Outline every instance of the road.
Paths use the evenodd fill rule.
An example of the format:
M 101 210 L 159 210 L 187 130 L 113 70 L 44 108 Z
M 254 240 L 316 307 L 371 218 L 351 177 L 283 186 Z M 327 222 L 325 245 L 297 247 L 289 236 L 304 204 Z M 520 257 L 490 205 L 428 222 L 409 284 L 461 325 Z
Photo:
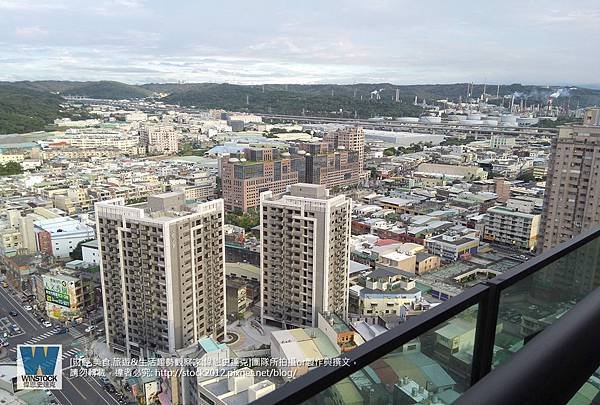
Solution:
M 10 359 L 16 359 L 16 345 L 21 344 L 61 344 L 63 348 L 63 389 L 53 391 L 56 398 L 62 405 L 77 405 L 87 403 L 102 405 L 109 405 L 120 404 L 116 398 L 104 390 L 98 380 L 92 377 L 70 377 L 71 360 L 76 353 L 84 349 L 86 338 L 85 325 L 79 325 L 75 327 L 70 327 L 68 333 L 56 334 L 49 328 L 44 327 L 31 313 L 23 308 L 24 304 L 21 300 L 22 295 L 12 293 L 4 288 L 0 288 L 0 318 L 5 317 L 9 319 L 12 324 L 17 324 L 25 333 L 7 339 L 10 344 L 6 348 L 9 352 Z M 9 311 L 16 311 L 18 316 L 10 316 Z

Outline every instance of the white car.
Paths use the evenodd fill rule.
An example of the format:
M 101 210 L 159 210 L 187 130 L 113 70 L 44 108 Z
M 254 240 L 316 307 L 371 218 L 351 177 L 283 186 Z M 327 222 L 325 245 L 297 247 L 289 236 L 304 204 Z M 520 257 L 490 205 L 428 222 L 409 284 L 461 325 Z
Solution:
M 41 324 L 43 324 L 43 326 L 47 327 L 51 327 L 52 325 L 52 323 L 48 321 L 45 321 Z
M 29 305 L 26 305 L 25 304 L 24 309 L 28 311 L 32 311 L 33 308 Z
M 89 333 L 96 329 L 96 326 L 90 326 L 86 328 L 85 331 L 87 333 Z

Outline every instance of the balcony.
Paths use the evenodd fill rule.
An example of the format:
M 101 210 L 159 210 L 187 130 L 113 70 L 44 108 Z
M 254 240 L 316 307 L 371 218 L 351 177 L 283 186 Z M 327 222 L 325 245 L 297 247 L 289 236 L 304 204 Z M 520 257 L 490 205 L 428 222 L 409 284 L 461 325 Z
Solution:
M 330 366 L 317 368 L 257 400 L 255 404 L 295 403 L 316 404 L 407 404 L 411 403 L 450 404 L 575 403 L 595 403 L 600 400 L 600 351 L 598 347 L 600 332 L 600 264 L 600 229 L 585 233 L 484 283 L 476 285 L 463 293 L 342 355 Z

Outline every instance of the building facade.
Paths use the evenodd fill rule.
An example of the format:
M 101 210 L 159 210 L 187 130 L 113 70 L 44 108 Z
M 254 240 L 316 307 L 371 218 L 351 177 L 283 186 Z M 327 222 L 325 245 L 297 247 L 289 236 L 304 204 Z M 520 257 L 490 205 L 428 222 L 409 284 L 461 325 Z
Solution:
M 585 228 L 600 224 L 600 194 L 596 191 L 600 190 L 600 166 L 598 162 L 600 158 L 600 108 L 591 108 L 586 111 L 582 125 L 573 125 L 561 127 L 557 138 L 553 140 L 552 151 L 550 157 L 542 217 L 542 226 L 540 250 L 544 251 L 581 233 Z
M 58 257 L 69 257 L 70 253 L 76 248 L 79 243 L 87 240 L 94 239 L 95 233 L 93 228 L 83 223 L 69 217 L 59 217 L 55 218 L 39 220 L 34 222 L 34 228 L 37 250 L 47 255 Z
M 147 204 L 142 208 L 125 206 L 123 199 L 96 203 L 96 213 L 105 317 L 106 340 L 111 349 L 123 351 L 128 355 L 149 355 L 153 353 L 172 353 L 195 342 L 205 335 L 221 340 L 225 335 L 225 261 L 223 225 L 224 221 L 223 200 L 218 200 L 187 206 L 182 193 L 166 193 L 149 197 Z
M 342 195 L 331 197 L 328 190 L 322 186 L 301 183 L 290 186 L 289 193 L 277 199 L 271 191 L 261 195 L 261 292 L 261 317 L 263 323 L 270 322 L 282 325 L 309 326 L 316 325 L 317 313 L 326 311 L 337 314 L 345 319 L 348 305 L 349 272 L 351 200 Z
M 449 262 L 458 260 L 463 255 L 473 254 L 476 253 L 479 245 L 479 237 L 464 235 L 442 234 L 426 239 L 425 244 L 430 253 L 441 257 L 442 262 Z
M 503 207 L 493 207 L 488 209 L 485 218 L 484 239 L 490 241 L 515 247 L 519 249 L 528 250 L 534 250 L 536 246 L 541 215 L 520 212 L 516 210 Z
M 260 193 L 264 191 L 271 191 L 277 194 L 285 192 L 288 185 L 298 183 L 299 179 L 297 172 L 293 170 L 289 153 L 282 153 L 276 149 L 257 149 L 251 148 L 236 157 L 226 157 L 221 160 L 220 174 L 222 182 L 222 188 L 225 210 L 229 212 L 246 212 L 250 210 L 258 210 L 260 203 Z
M 364 172 L 364 158 L 365 136 L 364 129 L 361 127 L 355 126 L 357 127 L 345 127 L 328 133 L 323 137 L 324 141 L 333 143 L 333 147 L 335 150 L 344 149 L 358 152 L 358 163 L 360 171 Z
M 140 129 L 140 142 L 147 147 L 147 152 L 151 154 L 173 154 L 177 153 L 179 146 L 179 135 L 172 126 L 150 126 Z

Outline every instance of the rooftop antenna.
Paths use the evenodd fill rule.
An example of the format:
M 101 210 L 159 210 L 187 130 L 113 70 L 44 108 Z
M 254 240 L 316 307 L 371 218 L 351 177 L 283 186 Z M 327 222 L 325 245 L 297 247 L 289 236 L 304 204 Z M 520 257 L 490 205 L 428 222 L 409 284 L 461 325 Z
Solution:
M 265 93 L 265 86 L 263 83 L 262 88 L 262 93 Z
M 246 105 L 249 105 L 249 95 L 246 95 Z
M 331 89 L 331 95 L 333 98 L 334 94 L 334 89 Z

